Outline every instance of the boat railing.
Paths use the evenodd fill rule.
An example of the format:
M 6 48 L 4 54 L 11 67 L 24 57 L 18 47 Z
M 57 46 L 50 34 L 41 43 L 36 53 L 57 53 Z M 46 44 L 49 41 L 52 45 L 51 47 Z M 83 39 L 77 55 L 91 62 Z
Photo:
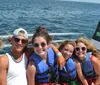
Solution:
M 55 38 L 54 39 L 52 42 L 54 43 L 57 42 L 62 42 L 66 40 L 74 40 L 78 37 L 82 36 L 86 37 L 84 33 L 48 33 Z M 9 36 L 10 37 L 13 35 L 0 35 L 0 39 L 1 39 L 5 42 L 4 47 L 5 48 L 6 47 L 10 47 L 11 46 L 8 42 L 7 40 Z M 34 34 L 28 34 L 28 35 L 30 39 L 33 35 Z

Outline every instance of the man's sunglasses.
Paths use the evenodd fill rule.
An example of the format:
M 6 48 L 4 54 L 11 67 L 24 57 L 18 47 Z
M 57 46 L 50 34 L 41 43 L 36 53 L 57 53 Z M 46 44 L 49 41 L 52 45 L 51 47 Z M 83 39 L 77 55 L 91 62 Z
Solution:
M 86 47 L 79 47 L 81 48 L 77 47 L 76 46 L 75 51 L 80 51 L 80 49 L 83 51 L 87 50 L 86 49 Z
M 35 47 L 39 47 L 41 45 L 43 47 L 47 46 L 45 45 L 47 44 L 43 42 L 39 44 L 37 43 L 33 43 L 34 48 Z
M 25 39 L 21 39 L 14 37 L 14 41 L 18 43 L 20 41 L 23 43 L 21 44 L 25 44 L 29 41 Z

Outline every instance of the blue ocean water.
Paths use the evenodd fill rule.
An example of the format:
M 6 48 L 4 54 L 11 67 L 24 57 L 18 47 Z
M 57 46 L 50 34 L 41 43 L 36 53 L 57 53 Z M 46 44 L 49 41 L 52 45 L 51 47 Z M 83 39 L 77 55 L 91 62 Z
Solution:
M 21 27 L 25 28 L 28 32 L 28 33 L 32 33 L 35 27 L 41 25 L 42 25 L 48 29 L 48 31 L 53 32 L 81 32 L 85 33 L 88 38 L 92 38 L 91 37 L 93 34 L 99 21 L 100 21 L 100 4 L 87 3 L 73 2 L 63 1 L 45 0 L 23 0 L 17 1 L 19 0 L 13 1 L 14 0 L 10 1 L 12 2 L 4 0 L 1 4 L 0 2 L 0 35 L 4 35 L 10 33 L 12 33 L 13 30 L 19 27 Z
M 28 32 L 28 33 L 32 33 L 36 26 L 42 25 L 47 28 L 48 31 L 51 32 L 56 32 L 54 33 L 61 32 L 81 32 L 85 33 L 85 35 L 90 39 L 95 31 L 97 25 L 100 20 L 100 4 L 88 3 L 74 2 L 64 1 L 46 0 L 11 0 L 0 0 L 0 35 L 11 34 L 16 28 L 21 27 L 25 28 Z

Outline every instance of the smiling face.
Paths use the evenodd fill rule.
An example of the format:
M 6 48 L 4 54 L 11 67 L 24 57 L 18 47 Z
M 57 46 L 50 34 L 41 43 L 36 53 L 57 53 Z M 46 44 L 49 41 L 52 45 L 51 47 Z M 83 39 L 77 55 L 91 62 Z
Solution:
M 40 56 L 46 56 L 47 54 L 47 42 L 43 37 L 39 36 L 37 36 L 37 38 L 36 36 L 32 42 L 33 42 L 33 48 L 35 53 Z
M 75 54 L 80 60 L 84 60 L 86 58 L 87 48 L 85 44 L 81 42 L 80 42 L 76 44 L 75 53 Z
M 15 36 L 17 37 L 12 37 L 11 44 L 12 42 L 12 49 L 20 52 L 23 51 L 23 50 L 26 46 L 28 42 L 28 39 L 25 38 L 21 36 Z
M 61 52 L 65 59 L 66 60 L 70 57 L 72 56 L 74 49 L 74 48 L 71 44 L 68 44 L 64 45 L 64 46 L 61 51 Z

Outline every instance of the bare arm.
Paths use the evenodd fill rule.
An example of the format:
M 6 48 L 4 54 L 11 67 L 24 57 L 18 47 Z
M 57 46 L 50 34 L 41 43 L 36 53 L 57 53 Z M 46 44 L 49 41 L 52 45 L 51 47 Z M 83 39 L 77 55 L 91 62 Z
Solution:
M 82 83 L 82 85 L 88 85 L 88 83 L 83 74 L 82 71 L 80 63 L 76 60 L 75 59 L 77 73 L 78 73 L 78 76 Z
M 36 68 L 33 62 L 34 61 L 30 61 L 28 65 L 27 72 L 28 81 L 28 85 L 35 85 L 35 80 Z
M 7 73 L 8 63 L 8 59 L 6 55 L 2 55 L 4 56 L 0 56 L 0 85 L 7 85 Z
M 92 63 L 92 64 L 97 75 L 97 77 L 96 81 L 94 85 L 100 85 L 100 61 L 95 57 L 94 57 L 91 59 Z
M 57 58 L 58 66 L 59 64 L 61 71 L 62 69 L 65 64 L 65 60 L 60 51 L 52 44 L 50 44 L 50 45 L 54 51 L 57 55 Z

